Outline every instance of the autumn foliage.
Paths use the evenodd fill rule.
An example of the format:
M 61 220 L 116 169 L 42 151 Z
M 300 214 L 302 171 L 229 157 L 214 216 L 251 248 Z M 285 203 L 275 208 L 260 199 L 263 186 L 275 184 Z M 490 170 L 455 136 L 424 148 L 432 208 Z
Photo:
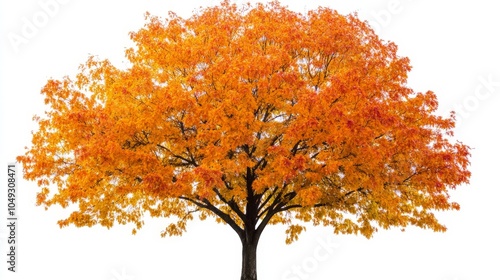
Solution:
M 438 103 L 434 92 L 415 92 L 405 84 L 410 67 L 408 58 L 398 56 L 396 44 L 380 40 L 367 24 L 353 15 L 341 15 L 327 8 L 320 8 L 305 15 L 293 12 L 277 3 L 238 6 L 223 1 L 220 6 L 204 9 L 186 20 L 172 13 L 165 19 L 148 14 L 146 27 L 130 34 L 136 46 L 126 51 L 129 67 L 121 69 L 112 65 L 110 61 L 90 57 L 76 77 L 48 81 L 42 91 L 49 109 L 43 117 L 35 117 L 40 129 L 33 134 L 32 147 L 21 157 L 27 179 L 36 180 L 41 188 L 36 201 L 43 206 L 78 204 L 78 210 L 59 222 L 60 226 L 85 226 L 133 223 L 137 229 L 142 227 L 145 212 L 154 217 L 178 217 L 178 222 L 167 226 L 162 235 L 179 235 L 186 229 L 186 222 L 196 215 L 203 219 L 209 216 L 229 225 L 241 238 L 243 246 L 256 243 L 265 226 L 271 224 L 288 224 L 287 241 L 292 242 L 307 224 L 330 226 L 335 233 L 359 233 L 369 238 L 379 228 L 415 226 L 440 231 L 446 230 L 433 215 L 434 210 L 459 209 L 459 205 L 449 200 L 449 190 L 468 181 L 469 147 L 453 140 L 454 118 L 435 115 Z

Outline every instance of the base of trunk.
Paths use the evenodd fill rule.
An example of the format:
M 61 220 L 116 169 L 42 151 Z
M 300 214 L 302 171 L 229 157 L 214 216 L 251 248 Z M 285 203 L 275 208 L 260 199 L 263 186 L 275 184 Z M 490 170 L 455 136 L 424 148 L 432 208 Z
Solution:
M 257 243 L 255 242 L 248 243 L 246 242 L 241 242 L 243 243 L 242 254 L 242 267 L 241 280 L 257 280 L 256 258 L 257 254 Z

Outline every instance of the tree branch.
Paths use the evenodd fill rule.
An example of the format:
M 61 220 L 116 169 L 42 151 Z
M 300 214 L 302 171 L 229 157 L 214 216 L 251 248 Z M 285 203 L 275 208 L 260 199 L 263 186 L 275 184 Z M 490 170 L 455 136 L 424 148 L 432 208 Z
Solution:
M 206 199 L 204 199 L 201 201 L 191 198 L 184 196 L 180 196 L 179 199 L 187 200 L 188 201 L 200 207 L 200 208 L 204 208 L 212 212 L 219 217 L 231 227 L 240 237 L 240 238 L 244 236 L 244 230 L 240 227 L 237 224 L 227 213 L 225 213 L 213 205 Z
M 214 191 L 217 195 L 219 199 L 225 203 L 237 214 L 239 218 L 243 221 L 245 220 L 245 215 L 241 210 L 233 199 L 229 200 L 229 201 L 224 197 L 223 196 L 217 188 L 213 188 Z
M 276 193 L 278 190 L 278 188 L 274 188 L 271 194 L 267 196 L 267 197 L 264 202 L 262 202 L 259 206 L 257 210 L 258 214 L 258 218 L 260 218 L 265 211 L 261 212 L 260 212 L 262 209 L 271 199 Z

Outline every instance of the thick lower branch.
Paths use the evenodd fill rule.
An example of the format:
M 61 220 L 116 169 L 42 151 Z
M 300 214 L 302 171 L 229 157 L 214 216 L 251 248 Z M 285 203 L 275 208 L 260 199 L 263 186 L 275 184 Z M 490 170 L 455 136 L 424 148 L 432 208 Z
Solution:
M 198 206 L 198 207 L 206 209 L 212 212 L 219 217 L 231 227 L 240 237 L 244 236 L 244 230 L 240 227 L 238 225 L 227 213 L 225 213 L 212 204 L 206 199 L 204 199 L 201 201 L 191 198 L 183 196 L 182 196 L 178 198 L 181 199 L 186 200 L 188 201 Z
M 237 214 L 239 218 L 243 221 L 245 220 L 245 215 L 238 206 L 234 200 L 227 200 L 220 192 L 217 188 L 213 188 L 213 190 L 217 195 L 219 199 L 225 203 Z

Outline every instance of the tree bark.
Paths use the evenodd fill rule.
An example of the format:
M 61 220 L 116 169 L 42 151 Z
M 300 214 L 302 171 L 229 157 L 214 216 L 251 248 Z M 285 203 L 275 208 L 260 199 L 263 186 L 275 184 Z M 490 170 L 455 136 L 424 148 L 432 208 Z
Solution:
M 257 256 L 257 249 L 258 239 L 256 240 L 252 238 L 249 240 L 246 238 L 242 238 L 242 265 L 241 280 L 257 280 L 257 268 L 256 264 Z

